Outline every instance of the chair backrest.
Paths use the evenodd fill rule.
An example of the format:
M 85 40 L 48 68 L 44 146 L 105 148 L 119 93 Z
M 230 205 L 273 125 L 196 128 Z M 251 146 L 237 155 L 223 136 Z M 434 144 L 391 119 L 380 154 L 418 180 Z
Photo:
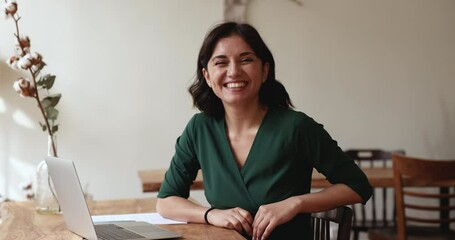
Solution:
M 391 161 L 392 153 L 397 153 L 405 155 L 405 151 L 401 149 L 393 150 L 386 150 L 374 148 L 362 148 L 360 149 L 348 149 L 344 151 L 346 154 L 356 161 L 356 163 L 362 167 L 370 168 L 379 167 L 391 167 Z
M 431 212 L 441 213 L 442 212 L 455 210 L 455 203 L 449 199 L 455 199 L 455 193 L 433 193 L 422 187 L 450 187 L 455 186 L 455 160 L 444 160 L 424 159 L 411 157 L 398 154 L 392 154 L 394 177 L 394 187 L 396 195 L 397 215 L 397 229 L 398 239 L 402 240 L 406 239 L 406 226 L 411 222 L 422 224 L 439 224 L 455 222 L 455 217 L 451 218 L 449 213 L 444 217 L 440 216 L 436 217 Z M 448 206 L 440 205 L 442 199 Z
M 317 213 L 313 213 L 311 218 L 311 222 L 314 235 L 314 240 L 330 240 L 331 231 L 330 233 L 331 225 L 333 228 L 333 223 L 338 226 L 337 235 L 336 240 L 349 240 L 350 236 L 352 220 L 352 209 L 346 206 L 341 206 L 331 210 Z
M 367 231 L 369 227 L 382 227 L 396 224 L 395 223 L 395 207 L 392 202 L 388 208 L 389 197 L 393 203 L 394 197 L 393 198 L 392 189 L 382 188 L 375 188 L 372 196 L 366 205 L 360 204 L 356 204 L 351 206 L 353 210 L 353 221 L 354 239 L 358 239 L 358 230 Z M 363 149 L 348 149 L 344 152 L 350 157 L 362 168 L 392 168 L 392 153 L 399 153 L 404 155 L 405 151 L 401 149 L 387 151 L 382 149 L 372 148 L 367 148 Z M 390 192 L 392 196 L 388 197 L 388 192 Z

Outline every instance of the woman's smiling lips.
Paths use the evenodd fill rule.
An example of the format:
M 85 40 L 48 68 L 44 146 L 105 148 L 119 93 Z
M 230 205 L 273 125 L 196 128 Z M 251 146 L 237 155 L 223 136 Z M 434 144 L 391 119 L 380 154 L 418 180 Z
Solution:
M 243 81 L 239 82 L 232 82 L 224 84 L 225 87 L 230 89 L 239 88 L 245 87 L 247 84 L 247 82 Z

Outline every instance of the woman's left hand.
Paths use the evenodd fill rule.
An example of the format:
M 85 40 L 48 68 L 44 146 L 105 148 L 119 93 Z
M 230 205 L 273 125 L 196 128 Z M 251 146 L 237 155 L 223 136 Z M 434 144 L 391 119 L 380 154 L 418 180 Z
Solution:
M 285 200 L 278 202 L 270 204 L 260 206 L 256 215 L 253 222 L 253 240 L 260 239 L 267 239 L 272 232 L 277 226 L 287 222 L 296 216 L 299 212 L 298 206 L 299 206 L 297 199 L 292 197 Z

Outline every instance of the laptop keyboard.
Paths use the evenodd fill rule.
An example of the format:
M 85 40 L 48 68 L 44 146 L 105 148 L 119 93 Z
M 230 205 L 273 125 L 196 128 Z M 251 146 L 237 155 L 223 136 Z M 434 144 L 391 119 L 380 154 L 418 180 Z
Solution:
M 104 224 L 100 225 L 95 225 L 95 227 L 96 233 L 99 239 L 104 240 L 122 240 L 127 239 L 144 238 L 144 236 L 138 234 L 128 230 L 124 228 L 114 224 Z

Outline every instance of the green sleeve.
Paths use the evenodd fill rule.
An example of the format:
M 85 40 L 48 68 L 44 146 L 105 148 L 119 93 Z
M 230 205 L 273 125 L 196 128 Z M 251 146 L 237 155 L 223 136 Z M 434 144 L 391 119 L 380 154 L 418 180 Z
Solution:
M 352 159 L 348 157 L 338 145 L 338 144 L 329 134 L 322 125 L 316 122 L 310 118 L 310 124 L 305 124 L 302 130 L 305 134 L 301 134 L 303 139 L 306 151 L 306 155 L 313 161 L 313 165 L 316 170 L 324 175 L 330 183 L 335 184 L 341 183 L 346 185 L 352 189 L 362 197 L 364 205 L 372 194 L 373 190 L 365 174 Z
M 168 169 L 166 173 L 158 194 L 159 199 L 171 196 L 179 196 L 184 198 L 188 198 L 190 193 L 190 187 L 197 175 L 197 173 L 200 167 L 196 157 L 194 143 L 194 129 L 196 122 L 196 114 L 189 122 L 181 136 L 177 140 L 175 146 L 175 153 Z

